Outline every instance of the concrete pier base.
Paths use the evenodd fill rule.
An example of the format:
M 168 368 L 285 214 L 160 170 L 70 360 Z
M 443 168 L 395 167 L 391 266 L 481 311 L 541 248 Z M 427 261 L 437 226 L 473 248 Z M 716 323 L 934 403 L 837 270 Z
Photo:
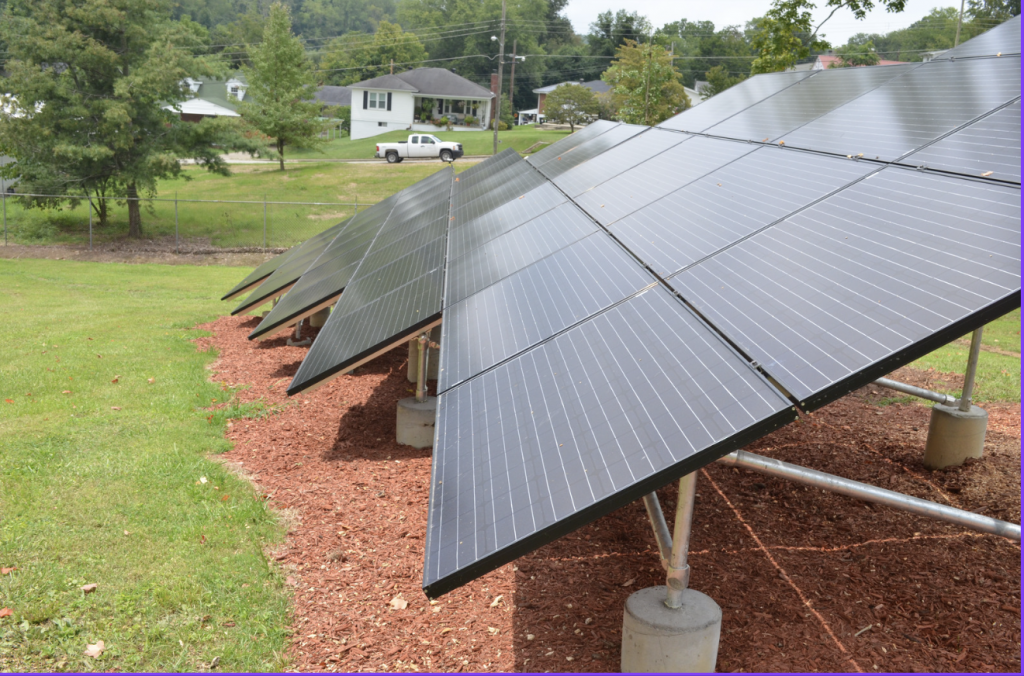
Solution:
M 397 413 L 396 438 L 398 443 L 412 446 L 416 448 L 427 448 L 433 445 L 434 440 L 436 401 L 436 397 L 427 397 L 425 402 L 418 402 L 415 397 L 398 400 Z
M 326 307 L 309 316 L 308 321 L 308 325 L 313 328 L 320 328 L 326 323 L 330 315 L 330 308 Z
M 932 409 L 929 431 L 924 454 L 924 465 L 932 470 L 961 465 L 968 458 L 980 458 L 983 454 L 988 418 L 988 412 L 973 404 L 968 412 L 961 411 L 955 406 L 936 404 Z
M 710 597 L 689 588 L 683 592 L 683 603 L 680 609 L 671 609 L 666 606 L 667 590 L 664 585 L 644 589 L 634 593 L 627 600 L 624 614 L 621 659 L 621 672 L 626 673 L 653 672 L 711 673 L 715 671 L 722 621 L 722 610 Z
M 409 352 L 407 378 L 409 382 L 416 383 L 417 379 L 418 357 L 418 342 L 414 339 L 409 342 Z M 438 380 L 439 349 L 428 348 L 427 380 Z M 439 344 L 441 339 L 441 326 L 439 325 L 432 328 L 428 334 L 429 340 Z

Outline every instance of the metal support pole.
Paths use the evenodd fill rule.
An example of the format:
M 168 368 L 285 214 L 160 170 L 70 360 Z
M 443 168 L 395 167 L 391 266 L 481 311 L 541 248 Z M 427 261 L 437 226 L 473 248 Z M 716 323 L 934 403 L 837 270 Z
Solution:
M 498 81 L 495 96 L 495 111 L 493 127 L 493 155 L 497 155 L 498 151 L 498 126 L 500 122 L 500 114 L 502 95 L 502 83 L 504 52 L 506 21 L 506 1 L 502 0 L 501 34 L 499 44 L 498 73 Z
M 697 475 L 693 472 L 681 478 L 679 484 L 676 515 L 666 582 L 668 593 L 665 605 L 670 608 L 676 609 L 682 606 L 682 596 L 688 585 L 689 569 L 687 558 L 694 507 L 695 492 Z
M 179 238 L 179 226 L 178 205 L 178 201 L 176 192 L 175 191 L 174 196 L 175 229 L 176 253 L 180 253 Z
M 937 520 L 953 523 L 970 529 L 1003 537 L 1020 542 L 1021 530 L 1019 525 L 995 519 L 862 483 L 743 451 L 736 451 L 717 460 L 721 463 L 788 480 L 846 496 L 891 507 Z
M 961 6 L 958 18 L 958 20 L 954 43 L 954 48 L 958 46 L 961 32 L 962 20 L 963 20 L 965 0 L 961 0 Z
M 671 554 L 672 546 L 672 537 L 669 530 L 659 501 L 655 491 L 643 497 L 643 502 L 648 514 L 657 543 L 659 548 L 659 552 L 663 567 L 667 569 Z
M 5 248 L 8 244 L 7 216 L 6 211 L 6 190 L 4 190 L 2 194 L 3 208 L 3 218 L 4 232 Z
M 267 245 L 267 209 L 266 194 L 264 195 L 263 210 L 263 248 L 265 252 Z
M 963 389 L 959 404 L 959 410 L 963 412 L 967 412 L 971 410 L 973 392 L 980 353 L 982 340 L 983 328 L 978 328 L 973 332 Z
M 89 206 L 88 205 L 89 217 L 89 250 L 92 251 L 93 247 L 93 211 L 91 195 L 88 200 Z
M 914 386 L 885 378 L 880 378 L 873 382 L 874 384 L 907 394 L 947 405 L 953 405 L 958 401 L 955 397 Z
M 416 388 L 416 401 L 421 403 L 426 401 L 426 354 L 428 339 L 427 333 L 425 333 L 419 336 L 417 340 L 418 346 L 417 383 Z

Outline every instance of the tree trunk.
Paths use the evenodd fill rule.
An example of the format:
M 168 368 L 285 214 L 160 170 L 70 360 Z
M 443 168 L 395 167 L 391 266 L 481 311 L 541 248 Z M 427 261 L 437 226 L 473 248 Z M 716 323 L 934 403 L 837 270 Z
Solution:
M 279 156 L 279 166 L 281 171 L 285 171 L 284 154 L 284 143 L 283 139 L 279 138 L 276 140 L 277 145 L 277 149 Z
M 141 229 L 141 208 L 135 182 L 130 182 L 127 187 L 129 223 L 129 230 L 128 234 L 130 238 L 141 238 L 142 234 Z
M 94 209 L 98 222 L 98 228 L 106 228 L 108 221 L 108 215 L 107 204 L 103 194 L 101 192 L 97 192 L 92 201 L 92 208 Z

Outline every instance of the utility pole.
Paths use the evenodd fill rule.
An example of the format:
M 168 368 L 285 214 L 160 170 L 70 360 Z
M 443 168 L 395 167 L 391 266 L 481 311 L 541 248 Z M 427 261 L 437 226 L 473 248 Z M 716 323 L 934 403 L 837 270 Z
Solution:
M 497 155 L 498 147 L 498 125 L 500 121 L 500 113 L 502 94 L 502 82 L 504 51 L 506 20 L 506 1 L 502 0 L 502 7 L 501 30 L 499 45 L 498 70 L 498 83 L 495 95 L 495 116 L 493 122 L 493 155 Z
M 514 39 L 513 48 L 513 59 L 511 64 L 510 83 L 510 111 L 514 111 L 514 83 L 517 48 L 517 40 Z
M 390 74 L 393 75 L 394 73 L 394 61 L 392 58 L 390 61 Z
M 652 45 L 650 39 L 647 46 L 648 54 L 648 63 L 646 71 L 645 97 L 644 124 L 647 125 L 649 118 L 649 105 L 650 83 L 650 73 L 652 65 Z
M 961 30 L 962 21 L 964 13 L 965 0 L 961 0 L 961 6 L 958 19 L 956 34 L 955 33 L 954 48 L 958 46 Z

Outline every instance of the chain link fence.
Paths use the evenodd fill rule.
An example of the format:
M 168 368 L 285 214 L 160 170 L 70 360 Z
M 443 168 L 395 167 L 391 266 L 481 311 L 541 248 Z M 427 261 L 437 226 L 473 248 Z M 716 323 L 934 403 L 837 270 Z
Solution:
M 95 247 L 130 246 L 132 250 L 190 253 L 272 251 L 287 249 L 371 206 L 365 203 L 351 202 L 289 202 L 269 200 L 226 200 L 188 199 L 175 197 L 133 198 L 141 204 L 142 238 L 128 240 L 127 198 L 106 198 L 108 219 L 107 225 L 100 225 L 99 198 L 92 196 L 50 195 L 30 193 L 1 193 L 4 244 L 57 244 Z M 44 208 L 29 208 L 24 201 L 33 198 L 53 200 L 53 204 Z

